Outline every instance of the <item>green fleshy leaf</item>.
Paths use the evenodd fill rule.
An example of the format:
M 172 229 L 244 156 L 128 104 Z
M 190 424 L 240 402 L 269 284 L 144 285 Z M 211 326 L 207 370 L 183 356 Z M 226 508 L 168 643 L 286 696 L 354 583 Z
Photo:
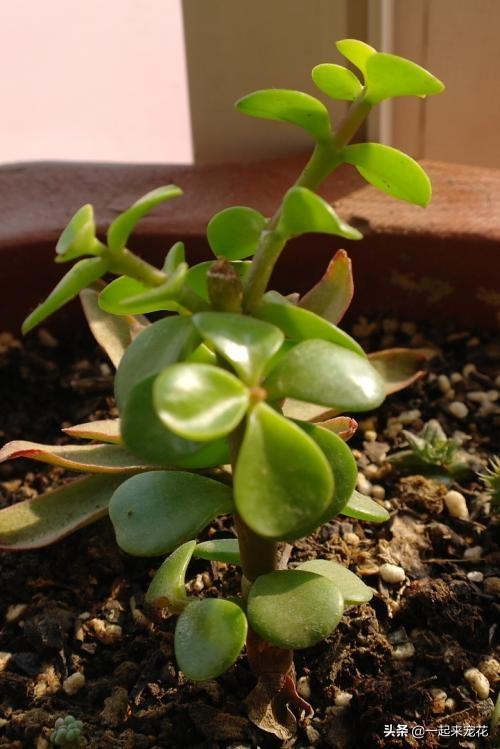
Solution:
M 330 560 L 320 559 L 315 559 L 304 562 L 298 565 L 297 569 L 308 571 L 321 575 L 330 579 L 341 592 L 346 605 L 358 605 L 370 601 L 373 596 L 373 592 L 358 576 L 342 565 Z
M 48 296 L 24 321 L 22 327 L 22 333 L 26 334 L 59 309 L 78 295 L 81 290 L 91 285 L 105 274 L 108 268 L 108 263 L 105 259 L 96 257 L 83 259 L 73 265 Z
M 250 385 L 257 384 L 268 362 L 280 348 L 284 338 L 283 334 L 276 326 L 243 315 L 217 312 L 208 312 L 195 315 L 193 321 L 201 336 L 220 354 L 231 364 L 243 381 Z
M 286 397 L 322 405 L 342 411 L 364 411 L 378 407 L 385 398 L 384 382 L 378 373 L 366 358 L 359 356 L 348 349 L 326 341 L 316 340 L 308 340 L 300 343 L 291 349 L 278 363 L 264 383 L 270 399 L 275 400 Z
M 324 318 L 330 323 L 337 324 L 342 318 L 349 306 L 352 299 L 354 290 L 351 261 L 347 254 L 344 250 L 338 250 L 330 263 L 324 275 L 316 285 L 300 299 L 299 306 L 304 308 Z
M 209 270 L 215 261 L 205 261 L 189 268 L 186 280 L 187 285 L 205 301 L 210 303 L 207 281 L 207 275 Z M 251 261 L 232 261 L 231 266 L 236 272 L 242 282 L 246 277 L 252 265 Z
M 24 458 L 59 466 L 71 471 L 77 471 L 93 473 L 128 473 L 151 469 L 151 464 L 144 463 L 136 458 L 121 446 L 108 444 L 78 445 L 49 445 L 21 440 L 6 443 L 0 451 L 0 463 L 11 459 Z
M 225 436 L 235 429 L 245 414 L 249 401 L 249 393 L 243 384 L 233 375 L 220 368 L 202 364 L 194 364 L 178 363 L 166 368 L 157 378 L 153 388 L 153 397 L 154 407 L 160 419 L 168 429 L 185 439 L 192 439 L 199 442 L 210 441 Z
M 352 240 L 358 240 L 362 238 L 362 234 L 356 229 L 350 226 L 339 217 L 328 203 L 321 197 L 307 188 L 295 186 L 290 189 L 285 196 L 282 210 L 277 230 L 287 237 L 293 237 L 308 233 L 323 233 L 340 236 Z
M 200 475 L 175 471 L 155 471 L 136 475 L 124 482 L 112 496 L 109 507 L 109 514 L 115 530 L 118 545 L 126 552 L 135 556 L 157 556 L 171 551 L 187 540 L 193 539 L 213 519 L 232 510 L 232 493 L 230 488 L 218 482 Z
M 118 486 L 125 480 L 123 476 L 102 475 L 81 479 L 32 499 L 13 504 L 0 511 L 0 550 L 14 551 L 40 548 L 53 543 L 106 515 L 110 497 Z
M 240 260 L 253 255 L 257 248 L 261 234 L 269 221 L 261 213 L 251 208 L 242 206 L 236 206 L 225 209 L 214 216 L 209 222 L 207 228 L 207 236 L 211 249 L 217 257 L 224 257 L 230 260 Z
M 256 317 L 271 323 L 281 329 L 289 339 L 297 341 L 312 339 L 322 339 L 346 348 L 363 357 L 367 357 L 360 345 L 344 331 L 309 310 L 289 304 L 281 304 L 263 303 L 255 313 Z
M 228 444 L 222 440 L 206 443 L 195 442 L 183 439 L 167 429 L 157 415 L 153 407 L 153 384 L 155 380 L 154 376 L 136 384 L 130 393 L 122 413 L 121 430 L 124 443 L 132 453 L 153 464 L 171 467 L 195 469 L 208 468 L 229 463 L 229 451 Z
M 104 312 L 98 305 L 99 292 L 91 287 L 80 291 L 80 299 L 86 319 L 93 336 L 108 356 L 115 367 L 118 367 L 126 349 L 143 328 L 149 325 L 149 321 L 141 316 L 128 315 L 120 317 Z
M 162 564 L 155 574 L 148 588 L 145 598 L 146 602 L 158 608 L 164 608 L 168 606 L 172 612 L 179 613 L 185 608 L 188 602 L 185 586 L 185 577 L 188 566 L 196 546 L 196 541 L 188 541 L 174 551 Z
M 253 583 L 248 597 L 247 614 L 250 626 L 265 640 L 279 647 L 292 650 L 310 647 L 318 643 L 331 633 L 339 623 L 343 613 L 343 599 L 339 588 L 327 577 L 303 570 L 280 570 L 261 576 Z
M 356 519 L 376 523 L 386 522 L 390 516 L 386 509 L 370 498 L 355 490 L 348 502 L 341 511 L 342 514 Z
M 190 354 L 185 358 L 185 362 L 190 363 L 197 363 L 208 364 L 213 366 L 217 366 L 217 356 L 213 350 L 206 345 L 207 344 L 202 343 Z
M 402 152 L 386 145 L 375 143 L 362 143 L 348 146 L 343 151 L 344 160 L 356 167 L 361 176 L 378 189 L 396 198 L 425 207 L 430 202 L 432 190 L 430 181 L 426 173 L 416 161 Z
M 180 291 L 187 272 L 187 264 L 183 264 L 178 271 L 174 271 L 174 276 L 161 286 L 153 288 L 135 279 L 125 276 L 117 278 L 107 285 L 101 292 L 99 296 L 99 306 L 106 312 L 113 315 L 144 314 L 156 311 L 177 311 L 180 307 L 176 299 Z
M 115 251 L 122 250 L 125 246 L 130 235 L 139 221 L 157 205 L 178 196 L 182 195 L 182 190 L 174 185 L 167 185 L 155 189 L 147 193 L 134 203 L 131 207 L 116 218 L 108 228 L 107 237 L 108 244 L 111 249 Z
M 362 93 L 363 87 L 354 73 L 345 67 L 339 65 L 326 63 L 315 66 L 312 71 L 312 79 L 318 88 L 333 99 L 340 100 L 354 101 Z
M 312 526 L 323 514 L 331 501 L 334 487 L 330 467 L 322 451 L 307 434 L 264 403 L 260 403 L 250 413 L 236 468 L 234 479 L 235 502 L 238 512 L 246 524 L 256 533 L 267 538 L 292 540 L 302 535 L 303 528 Z
M 157 374 L 166 367 L 183 358 L 193 351 L 200 344 L 200 337 L 193 325 L 190 318 L 173 316 L 155 322 L 140 333 L 126 351 L 116 373 L 115 386 L 115 394 L 119 409 L 122 410 L 129 393 L 134 385 L 144 379 Z
M 194 551 L 194 556 L 207 560 L 217 561 L 237 565 L 241 564 L 238 540 L 235 538 L 222 538 L 198 543 Z
M 356 39 L 344 39 L 336 42 L 337 49 L 344 57 L 361 71 L 365 77 L 368 59 L 377 52 L 375 49 L 366 43 Z
M 375 104 L 385 99 L 390 98 L 413 95 L 421 97 L 441 93 L 444 89 L 443 83 L 428 71 L 410 60 L 391 54 L 378 52 L 369 56 L 366 62 L 366 100 L 371 104 Z
M 330 118 L 326 107 L 317 99 L 303 92 L 285 89 L 267 89 L 254 92 L 238 100 L 236 104 L 237 110 L 251 116 L 261 118 L 288 122 L 296 125 L 307 131 L 318 141 L 328 141 L 331 134 Z
M 323 452 L 328 461 L 334 477 L 334 493 L 330 504 L 320 522 L 325 522 L 338 514 L 347 503 L 355 489 L 358 473 L 356 462 L 350 449 L 341 437 L 322 426 L 305 422 L 299 422 L 299 426 L 313 439 Z
M 102 247 L 96 237 L 96 228 L 93 209 L 92 205 L 88 204 L 78 210 L 74 215 L 62 233 L 56 245 L 56 262 L 60 263 L 65 262 L 87 255 L 98 255 Z
M 208 598 L 190 603 L 178 619 L 175 631 L 174 647 L 177 663 L 187 678 L 197 681 L 213 679 L 225 672 L 237 659 L 245 643 L 247 632 L 247 622 L 246 617 L 240 606 L 228 600 Z
M 183 242 L 179 241 L 172 245 L 165 258 L 163 266 L 163 271 L 169 275 L 173 273 L 181 264 L 185 263 L 185 247 Z

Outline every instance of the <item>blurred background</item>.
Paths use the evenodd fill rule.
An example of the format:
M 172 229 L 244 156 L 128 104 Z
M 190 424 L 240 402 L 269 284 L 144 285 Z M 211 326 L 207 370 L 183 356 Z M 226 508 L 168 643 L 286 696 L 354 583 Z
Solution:
M 376 109 L 363 135 L 403 149 L 415 157 L 500 167 L 500 110 L 496 93 L 496 72 L 500 58 L 500 0 L 236 0 L 63 0 L 1 0 L 3 8 L 0 36 L 1 78 L 0 163 L 37 160 L 76 160 L 130 162 L 210 163 L 240 161 L 299 152 L 310 146 L 308 138 L 297 128 L 243 117 L 233 110 L 233 101 L 256 88 L 289 87 L 316 93 L 309 72 L 318 62 L 344 62 L 335 50 L 334 41 L 348 36 L 363 39 L 381 50 L 407 56 L 429 69 L 446 83 L 447 93 L 428 102 L 402 98 Z M 331 105 L 335 119 L 342 115 L 344 104 Z

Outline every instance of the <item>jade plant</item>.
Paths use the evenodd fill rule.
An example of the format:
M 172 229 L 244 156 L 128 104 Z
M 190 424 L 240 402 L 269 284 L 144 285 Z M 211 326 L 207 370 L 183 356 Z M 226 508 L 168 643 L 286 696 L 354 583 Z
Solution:
M 432 197 L 429 178 L 416 161 L 394 148 L 376 143 L 350 143 L 372 108 L 389 98 L 410 95 L 424 97 L 444 90 L 438 78 L 407 59 L 379 52 L 359 40 L 338 41 L 337 49 L 359 72 L 328 62 L 312 69 L 313 82 L 326 96 L 351 102 L 344 119 L 333 129 L 324 103 L 305 92 L 277 89 L 256 91 L 237 101 L 236 110 L 249 116 L 291 123 L 307 131 L 315 143 L 311 158 L 271 218 L 248 206 L 226 207 L 209 221 L 206 235 L 215 259 L 189 266 L 182 242 L 175 243 L 158 269 L 126 247 L 136 223 L 156 205 L 182 195 L 174 184 L 150 191 L 111 223 L 104 240 L 97 237 L 92 205 L 83 206 L 72 218 L 56 245 L 56 263 L 75 262 L 53 291 L 27 318 L 22 329 L 27 333 L 79 293 L 92 332 L 117 368 L 114 389 L 120 418 L 77 425 L 64 430 L 68 436 L 88 442 L 53 446 L 18 441 L 4 446 L 1 458 L 28 457 L 92 475 L 0 512 L 0 547 L 10 550 L 35 548 L 48 544 L 109 513 L 119 547 L 128 554 L 146 557 L 166 556 L 145 594 L 148 604 L 178 615 L 175 631 L 175 653 L 180 669 L 192 680 L 214 679 L 234 664 L 243 649 L 258 680 L 249 709 L 253 721 L 284 736 L 297 713 L 311 710 L 296 692 L 292 651 L 316 645 L 336 628 L 346 607 L 369 601 L 373 591 L 352 572 L 332 560 L 314 559 L 288 569 L 289 545 L 339 515 L 379 523 L 389 518 L 386 508 L 355 491 L 358 467 L 346 442 L 357 426 L 350 413 L 376 409 L 386 396 L 419 378 L 424 351 L 396 349 L 368 354 L 338 325 L 354 293 L 348 253 L 338 250 L 319 282 L 307 294 L 284 296 L 268 287 L 273 268 L 290 238 L 321 232 L 355 242 L 363 237 L 358 229 L 345 222 L 316 190 L 341 163 L 351 164 L 370 184 L 396 198 L 424 207 Z M 192 557 L 241 567 L 241 595 L 232 598 L 200 597 L 187 593 L 186 582 Z M 232 538 L 200 535 L 219 515 L 231 515 Z M 167 314 L 151 323 L 146 316 L 151 312 Z M 117 277 L 105 286 L 102 278 L 111 274 Z

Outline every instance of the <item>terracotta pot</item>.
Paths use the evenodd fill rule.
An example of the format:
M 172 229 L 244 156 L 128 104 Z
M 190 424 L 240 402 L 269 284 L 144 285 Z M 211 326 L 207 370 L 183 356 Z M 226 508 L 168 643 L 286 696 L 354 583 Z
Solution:
M 491 328 L 500 323 L 500 171 L 431 162 L 425 164 L 433 183 L 434 198 L 427 210 L 396 201 L 363 184 L 352 168 L 340 169 L 325 184 L 321 194 L 334 204 L 339 214 L 364 231 L 365 241 L 347 242 L 319 235 L 308 235 L 290 243 L 277 268 L 273 285 L 283 291 L 304 291 L 317 280 L 336 249 L 343 245 L 352 257 L 357 291 L 350 315 L 392 311 L 407 319 L 452 319 L 464 326 L 476 325 Z M 55 241 L 72 214 L 85 202 L 93 202 L 101 229 L 142 194 L 161 184 L 174 182 L 184 189 L 184 197 L 159 207 L 139 225 L 130 246 L 149 259 L 160 261 L 173 241 L 184 239 L 191 263 L 211 257 L 205 237 L 206 222 L 217 211 L 234 204 L 250 205 L 271 216 L 285 190 L 292 184 L 306 158 L 294 158 L 250 164 L 211 166 L 126 165 L 63 163 L 35 163 L 0 167 L 0 271 L 2 282 L 1 327 L 17 332 L 23 318 L 60 278 L 64 268 L 53 263 Z M 53 318 L 51 326 L 64 327 L 77 312 L 77 305 L 71 305 Z

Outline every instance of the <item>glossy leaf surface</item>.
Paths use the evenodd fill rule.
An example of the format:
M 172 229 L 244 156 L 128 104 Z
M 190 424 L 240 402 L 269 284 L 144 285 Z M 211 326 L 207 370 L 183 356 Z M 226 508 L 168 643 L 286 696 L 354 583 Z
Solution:
M 329 114 L 325 106 L 317 99 L 303 92 L 285 89 L 268 89 L 254 92 L 240 99 L 236 104 L 237 110 L 251 116 L 266 119 L 285 121 L 296 125 L 307 131 L 318 141 L 325 141 L 329 139 L 331 130 Z
M 329 463 L 334 479 L 334 491 L 331 502 L 327 508 L 325 520 L 337 515 L 349 500 L 355 488 L 358 474 L 357 465 L 351 450 L 340 436 L 322 426 L 302 422 L 298 425 L 313 439 L 323 452 Z
M 340 590 L 329 578 L 309 571 L 299 570 L 280 570 L 261 576 L 253 583 L 248 597 L 247 614 L 250 626 L 264 639 L 282 648 L 295 650 L 310 647 L 321 641 L 335 629 L 343 614 L 343 600 Z
M 343 154 L 344 160 L 356 167 L 361 176 L 378 189 L 396 198 L 425 207 L 430 202 L 432 190 L 430 181 L 425 171 L 415 160 L 397 149 L 379 143 L 361 143 L 345 147 Z
M 235 501 L 238 513 L 250 528 L 263 537 L 278 539 L 293 539 L 300 536 L 304 527 L 313 525 L 329 506 L 334 488 L 330 467 L 323 453 L 313 440 L 298 427 L 262 402 L 249 415 L 245 434 L 239 455 L 234 478 Z
M 207 282 L 207 275 L 209 270 L 215 261 L 205 261 L 189 268 L 186 280 L 187 285 L 201 297 L 206 303 L 210 301 Z M 251 261 L 232 261 L 231 266 L 236 272 L 240 280 L 244 280 L 250 269 L 251 265 Z
M 194 552 L 194 556 L 207 560 L 216 561 L 233 564 L 240 564 L 240 557 L 238 540 L 235 538 L 223 538 L 202 542 L 196 545 Z
M 151 377 L 140 382 L 132 389 L 123 412 L 121 429 L 124 443 L 131 452 L 145 460 L 164 466 L 190 468 L 195 469 L 212 467 L 230 462 L 228 446 L 223 440 L 207 443 L 195 442 L 183 439 L 165 427 L 153 407 L 153 385 L 155 377 Z
M 225 209 L 214 216 L 209 222 L 207 228 L 207 236 L 211 249 L 217 257 L 224 257 L 230 260 L 240 260 L 253 255 L 258 245 L 261 233 L 269 221 L 259 212 L 251 208 L 242 206 L 236 206 Z
M 370 601 L 373 596 L 373 591 L 355 574 L 344 566 L 336 562 L 323 559 L 315 559 L 304 562 L 298 565 L 297 569 L 309 571 L 323 576 L 328 578 L 338 587 L 341 592 L 346 605 L 357 605 Z
M 326 340 L 348 349 L 363 357 L 367 357 L 360 345 L 350 336 L 342 330 L 309 310 L 289 304 L 276 304 L 264 303 L 257 310 L 255 314 L 260 319 L 271 323 L 281 329 L 289 339 L 300 341 L 310 339 L 319 339 Z
M 95 473 L 127 473 L 149 469 L 153 466 L 139 460 L 119 445 L 106 444 L 102 445 L 49 445 L 21 440 L 17 440 L 7 443 L 0 451 L 0 463 L 9 460 L 20 458 L 29 459 L 62 467 L 68 470 Z
M 232 511 L 232 493 L 230 488 L 218 482 L 200 475 L 176 471 L 154 471 L 134 476 L 121 485 L 111 498 L 109 509 L 110 517 L 114 527 L 118 545 L 127 553 L 137 556 L 155 556 L 169 552 L 187 540 L 192 540 L 211 521 L 219 515 Z
M 363 88 L 361 83 L 354 73 L 348 69 L 339 65 L 326 63 L 315 66 L 312 71 L 312 79 L 318 88 L 333 99 L 338 100 L 354 101 L 361 93 Z
M 179 266 L 185 262 L 185 247 L 183 242 L 179 241 L 172 245 L 165 258 L 163 266 L 163 271 L 168 274 L 172 274 Z
M 111 249 L 117 251 L 124 248 L 130 235 L 139 221 L 157 205 L 178 196 L 182 195 L 182 191 L 174 185 L 168 185 L 154 189 L 143 196 L 138 200 L 127 210 L 122 213 L 113 221 L 108 230 L 107 235 L 108 244 Z
M 366 76 L 367 61 L 376 51 L 373 47 L 366 43 L 356 39 L 345 39 L 336 42 L 336 46 L 339 52 Z
M 248 390 L 233 374 L 212 365 L 178 363 L 166 368 L 157 378 L 153 387 L 153 400 L 156 413 L 168 429 L 185 439 L 191 439 L 202 442 L 214 440 L 230 433 L 239 423 L 243 417 L 248 406 L 249 398 Z
M 162 369 L 184 357 L 198 346 L 200 342 L 200 337 L 189 318 L 174 316 L 157 321 L 140 333 L 127 350 L 116 373 L 115 386 L 115 394 L 119 408 L 123 409 L 128 394 L 134 385 L 142 380 L 159 373 Z
M 32 499 L 13 504 L 0 511 L 0 549 L 16 551 L 44 547 L 61 539 L 82 527 L 106 515 L 110 498 L 115 490 L 124 480 L 123 476 L 111 476 L 95 476 L 78 480 Z
M 242 315 L 217 312 L 207 312 L 194 315 L 193 321 L 201 336 L 220 354 L 231 364 L 243 381 L 250 385 L 257 384 L 266 365 L 271 358 L 279 349 L 284 339 L 283 333 L 274 325 Z
M 407 95 L 424 96 L 441 93 L 444 89 L 443 83 L 428 71 L 410 60 L 392 54 L 376 52 L 376 54 L 370 55 L 366 61 L 366 81 L 367 87 L 366 100 L 372 104 L 376 104 L 384 99 Z
M 175 300 L 182 286 L 183 278 L 187 273 L 187 265 L 183 264 L 179 276 L 169 280 L 165 285 L 153 288 L 135 279 L 125 276 L 117 278 L 107 285 L 99 295 L 99 305 L 102 310 L 114 315 L 144 314 L 156 311 L 175 311 L 179 309 L 179 305 Z
M 76 438 L 101 441 L 101 442 L 118 444 L 121 440 L 120 429 L 120 419 L 107 419 L 84 423 L 68 427 L 61 429 L 64 433 L 72 437 Z
M 97 255 L 100 245 L 95 236 L 96 230 L 93 207 L 89 203 L 78 210 L 74 215 L 62 233 L 56 245 L 56 262 L 65 262 L 86 255 Z
M 156 572 L 149 586 L 145 596 L 146 602 L 158 608 L 169 607 L 171 611 L 177 613 L 183 610 L 188 603 L 188 599 L 185 587 L 185 575 L 196 545 L 196 541 L 188 541 L 173 551 Z
M 73 265 L 48 296 L 24 321 L 22 327 L 23 334 L 27 333 L 78 295 L 81 290 L 91 285 L 106 273 L 108 266 L 107 261 L 101 258 L 86 258 Z
M 324 318 L 330 323 L 337 324 L 342 318 L 349 306 L 353 296 L 354 290 L 351 261 L 347 254 L 344 250 L 338 250 L 333 259 L 329 264 L 324 275 L 316 285 L 300 299 L 299 306 L 304 308 Z
M 175 629 L 174 647 L 177 663 L 187 678 L 197 681 L 203 681 L 215 678 L 226 671 L 237 659 L 245 643 L 247 631 L 247 622 L 245 614 L 237 604 L 223 599 L 206 598 L 206 599 L 190 603 L 180 616 Z
M 326 341 L 308 340 L 300 343 L 289 351 L 278 363 L 266 381 L 265 386 L 271 399 L 287 397 L 319 404 L 343 411 L 361 411 L 377 408 L 385 398 L 384 382 L 378 373 L 366 358 L 359 356 L 348 349 Z
M 370 498 L 355 490 L 348 502 L 342 509 L 342 514 L 353 518 L 370 522 L 379 523 L 387 521 L 390 516 L 386 509 Z
M 98 302 L 99 292 L 91 288 L 80 291 L 80 300 L 90 329 L 94 337 L 110 359 L 114 366 L 117 368 L 125 351 L 132 341 L 150 322 L 145 318 L 128 315 L 121 317 L 109 314 L 100 308 Z
M 339 217 L 331 206 L 321 197 L 307 188 L 298 186 L 290 188 L 284 199 L 281 215 L 278 225 L 278 231 L 289 237 L 299 236 L 306 233 L 323 233 L 336 235 L 353 240 L 358 240 L 362 238 L 362 234 L 356 229 L 350 226 Z
M 377 370 L 385 381 L 386 394 L 390 394 L 396 392 L 409 386 L 419 379 L 425 374 L 422 368 L 427 360 L 431 358 L 435 355 L 434 351 L 426 349 L 417 349 L 398 348 L 394 349 L 388 349 L 372 353 L 368 357 L 371 363 Z

